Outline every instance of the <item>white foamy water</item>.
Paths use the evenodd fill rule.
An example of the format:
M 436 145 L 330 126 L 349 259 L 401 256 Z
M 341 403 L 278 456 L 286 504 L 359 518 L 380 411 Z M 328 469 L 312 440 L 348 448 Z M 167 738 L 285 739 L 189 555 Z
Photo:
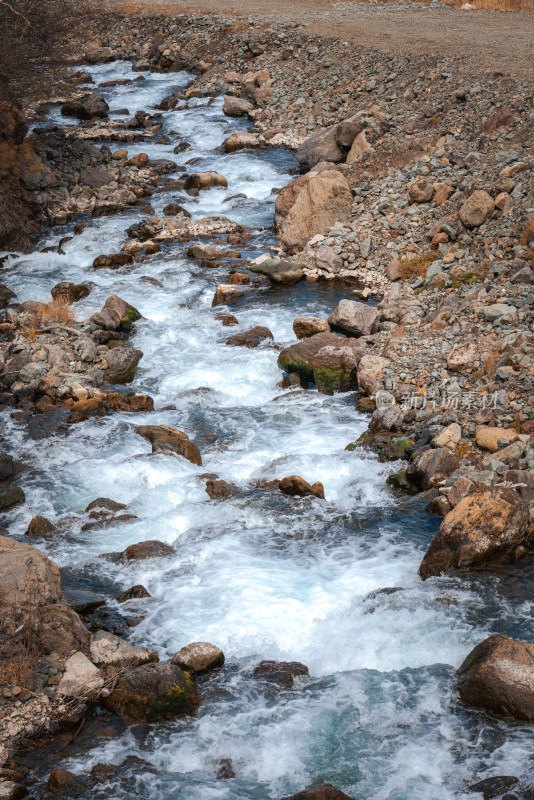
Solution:
M 202 683 L 204 700 L 196 718 L 134 727 L 118 739 L 97 741 L 88 753 L 63 761 L 67 767 L 81 773 L 99 761 L 118 763 L 133 753 L 155 764 L 158 774 L 137 772 L 101 785 L 107 797 L 164 800 L 268 800 L 326 779 L 360 800 L 446 800 L 467 797 L 465 785 L 490 775 L 527 773 L 529 752 L 526 732 L 460 707 L 454 689 L 454 671 L 471 648 L 493 628 L 526 634 L 533 618 L 530 597 L 515 601 L 491 582 L 480 592 L 466 580 L 419 580 L 416 570 L 436 524 L 417 502 L 395 499 L 384 484 L 395 465 L 380 465 L 372 455 L 344 450 L 367 427 L 349 395 L 325 397 L 314 391 L 287 392 L 278 388 L 277 348 L 228 348 L 226 337 L 256 325 L 269 326 L 278 345 L 293 341 L 292 322 L 297 315 L 326 315 L 351 289 L 304 284 L 282 290 L 261 288 L 230 309 L 239 318 L 239 328 L 223 328 L 210 305 L 215 288 L 227 276 L 224 268 L 206 270 L 184 256 L 184 245 L 172 246 L 125 271 L 91 270 L 95 255 L 117 251 L 127 239 L 125 229 L 140 217 L 134 212 L 90 221 L 86 229 L 64 245 L 65 255 L 36 253 L 7 261 L 4 280 L 21 299 L 48 300 L 51 287 L 61 280 L 90 281 L 92 294 L 77 306 L 80 319 L 100 308 L 112 291 L 135 305 L 143 314 L 131 343 L 145 352 L 133 388 L 153 395 L 157 411 L 143 415 L 117 414 L 73 426 L 68 433 L 32 441 L 21 424 L 2 413 L 3 435 L 17 457 L 34 468 L 21 479 L 29 502 L 9 516 L 10 533 L 22 535 L 32 515 L 41 513 L 52 519 L 83 508 L 97 495 L 124 502 L 137 519 L 112 527 L 82 531 L 75 517 L 70 534 L 59 542 L 52 557 L 69 570 L 88 570 L 116 593 L 141 582 L 154 598 L 143 605 L 144 620 L 131 632 L 131 640 L 155 647 L 163 659 L 191 641 L 212 641 L 226 653 L 226 669 Z M 293 157 L 283 150 L 222 155 L 217 149 L 227 134 L 246 125 L 222 116 L 222 98 L 192 100 L 184 110 L 162 113 L 167 141 L 137 142 L 128 149 L 186 165 L 189 158 L 201 159 L 191 171 L 214 169 L 228 177 L 228 189 L 213 189 L 195 198 L 166 191 L 149 198 L 157 212 L 172 199 L 185 204 L 195 217 L 218 212 L 251 226 L 270 225 L 273 211 L 272 188 L 286 184 Z M 169 92 L 187 85 L 188 75 L 148 75 L 145 81 L 105 91 L 111 109 L 150 110 Z M 185 431 L 202 451 L 203 467 L 166 455 L 151 456 L 149 444 L 134 432 L 136 424 L 167 424 Z M 263 658 L 303 661 L 311 672 L 294 690 L 271 695 L 249 677 L 255 664 Z M 253 489 L 251 481 L 296 473 L 324 484 L 326 500 L 286 498 L 275 492 Z M 121 567 L 97 557 L 146 539 L 156 539 L 175 545 L 175 556 Z M 208 472 L 237 485 L 239 496 L 217 503 L 204 492 Z M 126 63 L 91 67 L 95 81 L 134 76 Z M 218 761 L 231 758 L 237 778 L 216 780 Z M 261 252 L 272 242 L 269 232 L 257 230 L 249 249 Z M 70 225 L 50 234 L 45 245 L 73 232 Z M 192 147 L 176 157 L 177 134 Z M 139 280 L 144 275 L 159 279 L 162 289 Z

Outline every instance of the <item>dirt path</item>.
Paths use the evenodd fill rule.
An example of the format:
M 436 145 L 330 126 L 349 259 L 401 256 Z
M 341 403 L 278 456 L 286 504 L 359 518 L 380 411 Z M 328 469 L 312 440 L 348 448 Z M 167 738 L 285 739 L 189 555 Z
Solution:
M 467 69 L 476 72 L 487 70 L 531 79 L 534 71 L 534 14 L 528 12 L 466 11 L 411 2 L 381 4 L 344 2 L 332 3 L 327 0 L 249 0 L 245 3 L 239 3 L 234 0 L 203 0 L 201 8 L 206 11 L 241 16 L 259 15 L 267 21 L 283 20 L 306 24 L 309 32 L 349 40 L 368 47 L 408 54 L 432 53 L 460 58 Z M 166 10 L 176 7 L 176 13 L 199 11 L 199 4 L 193 0 L 166 0 L 164 6 Z M 150 7 L 150 0 L 145 0 L 145 9 Z

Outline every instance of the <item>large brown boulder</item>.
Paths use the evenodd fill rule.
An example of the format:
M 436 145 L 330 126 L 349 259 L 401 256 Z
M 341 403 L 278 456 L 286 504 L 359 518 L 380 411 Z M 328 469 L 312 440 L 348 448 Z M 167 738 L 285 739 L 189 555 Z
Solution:
M 459 216 L 464 225 L 468 228 L 478 227 L 483 224 L 494 209 L 495 205 L 493 198 L 485 190 L 476 190 L 470 196 L 462 205 L 459 212 Z
M 105 363 L 104 371 L 106 381 L 111 384 L 124 384 L 133 381 L 137 370 L 137 367 L 143 355 L 142 351 L 135 348 L 125 347 L 117 347 L 104 354 L 103 359 Z
M 315 317 L 297 317 L 293 322 L 293 330 L 297 338 L 300 339 L 308 338 L 319 333 L 330 332 L 330 325 L 326 319 Z
M 322 234 L 329 227 L 333 226 L 336 221 L 344 221 L 349 216 L 352 206 L 352 193 L 347 179 L 337 170 L 326 170 L 310 177 L 307 181 L 300 183 L 300 190 L 295 193 L 295 199 L 282 221 L 280 210 L 277 216 L 280 242 L 287 251 L 294 252 L 303 248 L 310 238 L 317 234 Z
M 93 314 L 88 321 L 105 330 L 113 330 L 130 331 L 135 321 L 140 319 L 141 315 L 137 309 L 116 295 L 111 295 L 106 301 L 101 311 Z
M 187 190 L 191 189 L 204 190 L 219 186 L 225 188 L 228 186 L 228 180 L 222 175 L 215 172 L 208 172 L 204 173 L 195 173 L 188 175 L 185 181 L 184 188 Z
M 38 632 L 40 648 L 45 654 L 57 653 L 62 657 L 67 657 L 74 651 L 89 655 L 90 647 L 90 634 L 83 624 L 77 613 L 71 608 L 58 602 L 54 604 L 46 604 L 39 610 L 38 623 Z
M 459 458 L 455 455 L 446 447 L 438 447 L 440 448 L 427 450 L 417 456 L 407 469 L 406 477 L 410 483 L 418 489 L 425 491 L 436 486 L 444 480 L 458 468 L 459 464 Z
M 201 466 L 202 462 L 200 451 L 196 445 L 190 441 L 186 434 L 179 430 L 166 425 L 148 425 L 136 427 L 136 432 L 148 440 L 152 445 L 152 453 L 157 453 L 161 452 L 179 455 L 187 459 L 192 463 Z
M 240 117 L 247 116 L 250 112 L 254 110 L 254 105 L 249 101 L 245 99 L 226 95 L 224 96 L 223 111 L 224 114 L 231 117 Z
M 338 163 L 344 160 L 345 154 L 343 150 L 336 141 L 336 136 L 335 127 L 331 127 L 326 129 L 320 129 L 301 144 L 297 150 L 296 156 L 300 166 L 303 171 L 309 171 L 317 164 L 323 161 Z
M 278 366 L 287 373 L 297 373 L 306 383 L 315 383 L 319 391 L 326 394 L 342 391 L 348 391 L 357 388 L 357 369 L 364 350 L 357 340 L 334 333 L 320 333 L 304 339 L 282 350 L 278 358 Z
M 191 674 L 184 671 L 178 666 L 170 663 L 157 663 L 126 669 L 120 674 L 115 685 L 105 703 L 109 709 L 129 719 L 136 720 L 146 720 L 194 713 L 201 700 L 200 693 Z
M 499 634 L 493 634 L 476 646 L 469 654 L 458 670 L 458 690 L 463 701 L 468 705 L 485 708 L 500 715 L 510 716 L 521 720 L 534 721 L 534 645 Z
M 19 542 L 7 537 L 0 536 L 0 582 L 2 602 L 4 606 L 13 609 L 31 609 L 49 603 L 57 603 L 61 596 L 60 574 L 58 567 L 39 550 L 29 545 Z
M 258 347 L 261 344 L 265 342 L 272 341 L 274 337 L 271 331 L 267 328 L 263 326 L 257 326 L 249 330 L 241 333 L 240 333 L 228 338 L 225 343 L 228 346 L 242 346 L 250 349 Z
M 323 783 L 321 784 L 316 784 L 293 795 L 282 798 L 282 800 L 354 800 L 352 798 L 330 784 Z
M 344 299 L 342 299 L 332 314 L 328 317 L 328 323 L 333 330 L 345 335 L 358 337 L 359 336 L 372 334 L 377 330 L 380 319 L 380 312 L 374 307 L 361 302 Z
M 515 490 L 503 487 L 495 487 L 489 490 L 475 492 L 463 498 L 445 517 L 420 566 L 419 573 L 423 579 L 460 567 L 473 567 L 482 566 L 500 559 L 514 557 L 514 551 L 526 541 L 529 521 L 528 508 Z

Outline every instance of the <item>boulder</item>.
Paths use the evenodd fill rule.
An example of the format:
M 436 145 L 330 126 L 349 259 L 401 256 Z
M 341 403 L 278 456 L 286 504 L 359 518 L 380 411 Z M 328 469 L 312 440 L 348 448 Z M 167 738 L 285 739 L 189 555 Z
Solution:
M 436 448 L 446 448 L 453 452 L 460 443 L 462 435 L 462 429 L 458 423 L 452 423 L 441 430 L 439 434 L 432 439 L 432 445 Z
M 287 373 L 297 373 L 306 383 L 315 383 L 319 391 L 326 394 L 343 391 L 348 391 L 357 388 L 357 371 L 364 349 L 355 339 L 332 333 L 320 333 L 302 340 L 282 350 L 278 358 L 278 366 Z
M 182 670 L 193 673 L 195 675 L 203 674 L 223 666 L 225 659 L 223 652 L 219 648 L 212 644 L 204 642 L 194 642 L 180 649 L 171 659 L 171 664 L 179 666 Z
M 96 93 L 92 93 L 78 100 L 73 100 L 65 102 L 61 107 L 61 115 L 73 117 L 84 120 L 96 118 L 103 118 L 108 117 L 109 107 L 102 95 Z
M 516 430 L 512 428 L 506 429 L 498 427 L 482 425 L 478 425 L 476 429 L 476 442 L 478 446 L 493 453 L 497 452 L 500 448 L 499 442 L 512 442 L 518 439 L 518 434 Z
M 259 663 L 255 668 L 253 672 L 253 677 L 259 679 L 272 683 L 284 688 L 293 688 L 295 678 L 301 676 L 309 676 L 309 668 L 300 662 L 281 662 L 265 660 Z
M 87 698 L 98 694 L 99 690 L 104 686 L 104 678 L 100 670 L 81 652 L 77 652 L 68 658 L 65 664 L 65 670 L 57 689 L 58 695 L 62 696 Z
M 42 606 L 48 603 L 57 603 L 61 596 L 60 574 L 57 565 L 50 560 L 38 549 L 5 536 L 0 536 L 0 583 L 2 594 L 2 602 L 15 612 L 16 607 L 35 607 Z
M 323 234 L 326 228 L 333 226 L 337 221 L 344 221 L 349 216 L 352 206 L 352 194 L 348 180 L 337 170 L 327 170 L 311 177 L 301 185 L 293 203 L 278 229 L 281 244 L 289 252 L 294 252 L 302 249 L 311 238 L 317 234 Z
M 304 339 L 319 333 L 326 332 L 330 332 L 330 325 L 326 319 L 314 317 L 297 317 L 293 322 L 293 331 L 298 339 Z
M 224 305 L 233 302 L 243 296 L 243 290 L 240 286 L 233 284 L 219 284 L 216 289 L 214 297 L 212 301 L 212 307 L 215 307 L 219 305 Z
M 231 117 L 240 117 L 247 116 L 250 112 L 254 110 L 254 105 L 249 101 L 243 98 L 239 98 L 226 95 L 224 96 L 223 111 L 224 114 Z
M 357 371 L 357 388 L 363 393 L 370 396 L 374 395 L 378 389 L 382 388 L 382 379 L 385 369 L 390 364 L 389 360 L 383 357 L 374 355 L 363 355 L 359 363 Z
M 147 166 L 148 166 L 150 159 L 147 153 L 142 152 L 137 154 L 130 158 L 128 163 L 133 166 L 137 167 L 139 170 Z
M 270 258 L 261 262 L 261 264 L 250 264 L 248 268 L 253 272 L 265 275 L 274 283 L 293 283 L 299 281 L 303 276 L 302 268 L 293 261 L 274 258 Z
M 129 347 L 115 347 L 103 355 L 105 379 L 109 384 L 124 384 L 133 381 L 136 373 L 138 364 L 143 355 L 142 351 Z
M 436 449 L 428 449 L 418 455 L 408 466 L 406 475 L 409 482 L 414 486 L 420 490 L 425 491 L 436 486 L 442 482 L 458 468 L 460 459 L 444 446 Z
M 283 800 L 353 800 L 353 799 L 332 785 L 325 783 L 316 784 L 292 795 L 281 799 Z
M 158 540 L 146 540 L 128 546 L 121 554 L 122 560 L 126 562 L 143 560 L 151 558 L 158 558 L 167 557 L 172 555 L 176 552 L 172 546 Z
M 102 268 L 117 269 L 120 267 L 133 262 L 133 257 L 131 254 L 124 251 L 118 251 L 120 252 L 99 255 L 93 260 L 92 265 L 94 269 L 104 269 Z
M 56 526 L 44 516 L 38 515 L 32 518 L 24 534 L 30 537 L 47 538 L 54 537 L 58 530 Z
M 232 134 L 223 142 L 222 147 L 226 153 L 231 153 L 242 149 L 255 148 L 259 147 L 260 141 L 254 134 L 247 132 L 237 132 Z
M 527 506 L 513 489 L 502 487 L 494 487 L 485 491 L 480 490 L 465 497 L 446 515 L 420 566 L 419 573 L 423 579 L 460 567 L 482 567 L 497 560 L 514 558 L 514 550 L 525 543 L 528 533 L 529 514 Z
M 249 330 L 228 338 L 225 343 L 228 346 L 241 346 L 249 348 L 253 348 L 257 347 L 264 342 L 273 341 L 273 334 L 268 328 L 261 326 L 257 326 Z
M 141 584 L 138 584 L 132 587 L 131 587 L 123 592 L 117 597 L 117 602 L 122 603 L 127 602 L 131 600 L 137 599 L 150 598 L 151 596 L 147 589 Z
M 468 228 L 473 228 L 482 225 L 493 211 L 495 206 L 493 198 L 484 190 L 475 190 L 463 204 L 459 211 L 459 216 L 463 224 Z
M 106 706 L 112 711 L 132 720 L 148 720 L 194 713 L 201 700 L 200 693 L 191 674 L 182 670 L 179 666 L 169 663 L 158 663 L 153 665 L 145 665 L 126 669 L 120 674 L 112 691 L 105 701 Z
M 335 126 L 325 129 L 320 129 L 300 145 L 297 150 L 296 156 L 302 171 L 306 172 L 313 168 L 316 164 L 326 161 L 326 162 L 339 163 L 345 159 L 345 153 L 336 140 L 336 133 Z
M 4 780 L 0 778 L 0 800 L 22 800 L 28 796 L 28 790 L 24 785 L 11 780 Z
M 411 185 L 408 191 L 411 203 L 417 203 L 417 204 L 430 202 L 434 195 L 434 188 L 432 184 L 423 179 L 419 179 Z
M 473 370 L 475 365 L 476 349 L 474 342 L 462 342 L 453 345 L 447 357 L 447 367 L 453 371 L 464 372 Z
M 520 640 L 514 640 L 502 634 L 493 634 L 478 644 L 469 654 L 457 671 L 458 679 L 458 690 L 461 698 L 467 705 L 484 708 L 499 715 L 532 722 L 534 718 L 534 645 Z
M 39 643 L 41 651 L 46 654 L 56 653 L 62 657 L 68 657 L 74 650 L 89 656 L 90 648 L 90 634 L 75 611 L 67 605 L 56 603 L 42 606 L 35 621 L 37 627 Z
M 226 499 L 235 495 L 236 491 L 235 487 L 231 484 L 219 479 L 208 479 L 206 483 L 206 491 L 210 498 L 218 500 L 222 499 Z
M 99 630 L 92 636 L 90 644 L 90 656 L 93 663 L 100 667 L 117 666 L 117 667 L 138 666 L 147 663 L 157 662 L 159 658 L 155 650 L 142 646 L 136 646 L 107 631 Z
M 381 406 L 375 410 L 369 423 L 369 432 L 374 433 L 381 431 L 398 431 L 402 429 L 404 412 L 397 405 Z
M 90 317 L 89 321 L 101 328 L 105 330 L 122 331 L 129 332 L 137 320 L 141 319 L 141 315 L 137 309 L 116 295 L 111 295 L 106 301 L 101 311 L 94 314 Z
M 314 496 L 321 499 L 324 499 L 324 489 L 321 482 L 317 482 L 312 485 L 300 476 L 296 475 L 292 475 L 282 479 L 279 484 L 279 488 L 282 493 L 291 496 L 297 496 L 301 497 Z
M 48 779 L 47 786 L 47 791 L 54 794 L 72 791 L 76 793 L 83 791 L 83 786 L 75 774 L 62 768 L 56 768 L 51 773 Z
M 6 486 L 0 487 L 0 513 L 5 512 L 17 505 L 25 502 L 25 493 L 20 486 L 13 484 L 9 484 Z
M 147 425 L 138 427 L 135 429 L 137 433 L 147 439 L 152 445 L 152 453 L 158 453 L 160 452 L 182 456 L 194 464 L 201 466 L 202 460 L 200 452 L 198 448 L 194 443 L 190 441 L 186 434 L 179 430 L 165 425 Z
M 184 187 L 186 190 L 190 189 L 205 190 L 215 187 L 219 187 L 228 188 L 228 181 L 224 176 L 216 172 L 206 172 L 204 173 L 194 173 L 186 177 Z
M 355 138 L 346 159 L 346 163 L 350 165 L 358 162 L 364 154 L 364 153 L 372 151 L 374 149 L 371 144 L 367 141 L 365 131 L 362 130 Z
M 83 284 L 75 284 L 67 281 L 63 281 L 55 285 L 51 290 L 52 299 L 62 299 L 67 304 L 69 304 L 80 301 L 89 295 L 91 291 L 89 287 Z
M 359 336 L 372 334 L 377 330 L 380 319 L 380 312 L 374 307 L 360 302 L 344 299 L 342 299 L 334 311 L 328 318 L 328 322 L 332 330 L 350 336 Z

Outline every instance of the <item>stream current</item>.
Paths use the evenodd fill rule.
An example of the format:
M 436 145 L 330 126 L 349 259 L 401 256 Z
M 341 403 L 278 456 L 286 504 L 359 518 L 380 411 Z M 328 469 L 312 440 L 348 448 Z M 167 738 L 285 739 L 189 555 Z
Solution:
M 356 411 L 354 394 L 326 396 L 313 391 L 281 391 L 276 349 L 227 347 L 224 339 L 236 332 L 264 324 L 280 345 L 293 342 L 292 321 L 297 316 L 327 316 L 342 297 L 352 297 L 349 286 L 305 282 L 281 289 L 262 287 L 232 306 L 240 327 L 223 328 L 210 305 L 217 284 L 225 281 L 226 269 L 205 269 L 184 255 L 187 245 L 174 243 L 143 262 L 117 271 L 91 269 L 95 256 L 120 250 L 137 212 L 96 219 L 64 245 L 64 256 L 51 252 L 12 257 L 4 265 L 3 279 L 22 300 L 50 300 L 50 288 L 62 280 L 90 282 L 92 294 L 75 307 L 80 319 L 99 309 L 112 292 L 136 306 L 143 316 L 130 343 L 145 352 L 132 388 L 155 398 L 153 414 L 117 414 L 75 425 L 65 432 L 36 440 L 6 411 L 0 415 L 3 433 L 15 456 L 32 467 L 22 480 L 28 505 L 8 515 L 10 534 L 22 536 L 32 515 L 41 513 L 53 520 L 103 495 L 125 503 L 137 519 L 114 527 L 72 532 L 58 543 L 53 556 L 66 576 L 109 594 L 108 607 L 120 609 L 113 597 L 133 584 L 142 583 L 153 597 L 135 606 L 145 617 L 130 633 L 131 642 L 150 645 L 165 659 L 191 641 L 209 641 L 225 651 L 226 667 L 200 682 L 203 700 L 196 717 L 129 727 L 116 737 L 99 736 L 56 757 L 56 763 L 80 774 L 99 762 L 118 763 L 134 754 L 154 764 L 155 771 L 138 768 L 100 784 L 103 798 L 161 800 L 268 800 L 292 793 L 318 781 L 328 781 L 359 800 L 445 800 L 481 797 L 465 791 L 469 784 L 491 775 L 528 775 L 532 766 L 530 731 L 461 707 L 454 688 L 454 672 L 470 649 L 492 631 L 532 639 L 532 584 L 509 573 L 419 581 L 417 567 L 439 522 L 424 512 L 424 503 L 394 496 L 384 483 L 395 464 L 380 465 L 372 454 L 343 449 L 366 429 L 367 419 Z M 201 192 L 198 199 L 165 191 L 149 198 L 157 214 L 171 200 L 185 205 L 195 218 L 217 213 L 256 228 L 243 256 L 256 256 L 272 243 L 273 188 L 285 185 L 296 162 L 292 154 L 279 148 L 222 155 L 217 149 L 226 135 L 247 125 L 222 115 L 222 98 L 189 100 L 187 109 L 162 113 L 168 143 L 141 141 L 128 146 L 129 156 L 146 151 L 151 158 L 198 159 L 193 171 L 215 170 L 227 176 L 229 187 Z M 102 90 L 111 108 L 154 109 L 164 96 L 188 84 L 189 74 L 145 74 L 146 81 Z M 201 448 L 203 467 L 165 454 L 150 455 L 150 445 L 133 431 L 138 424 L 167 424 L 184 431 Z M 307 664 L 311 674 L 293 689 L 270 693 L 251 678 L 252 669 L 261 659 L 296 660 Z M 289 498 L 249 486 L 252 480 L 280 478 L 291 473 L 324 484 L 326 500 Z M 96 558 L 149 538 L 175 545 L 175 556 L 120 566 Z M 246 490 L 236 498 L 213 502 L 205 492 L 205 473 L 214 473 Z M 90 68 L 95 82 L 139 75 L 121 62 Z M 215 776 L 221 759 L 231 759 L 236 777 L 222 780 Z M 53 245 L 74 231 L 72 223 L 52 232 L 43 245 Z M 191 148 L 176 158 L 172 148 L 183 139 Z M 53 108 L 47 122 L 68 122 Z M 139 280 L 146 275 L 158 279 L 163 289 Z

